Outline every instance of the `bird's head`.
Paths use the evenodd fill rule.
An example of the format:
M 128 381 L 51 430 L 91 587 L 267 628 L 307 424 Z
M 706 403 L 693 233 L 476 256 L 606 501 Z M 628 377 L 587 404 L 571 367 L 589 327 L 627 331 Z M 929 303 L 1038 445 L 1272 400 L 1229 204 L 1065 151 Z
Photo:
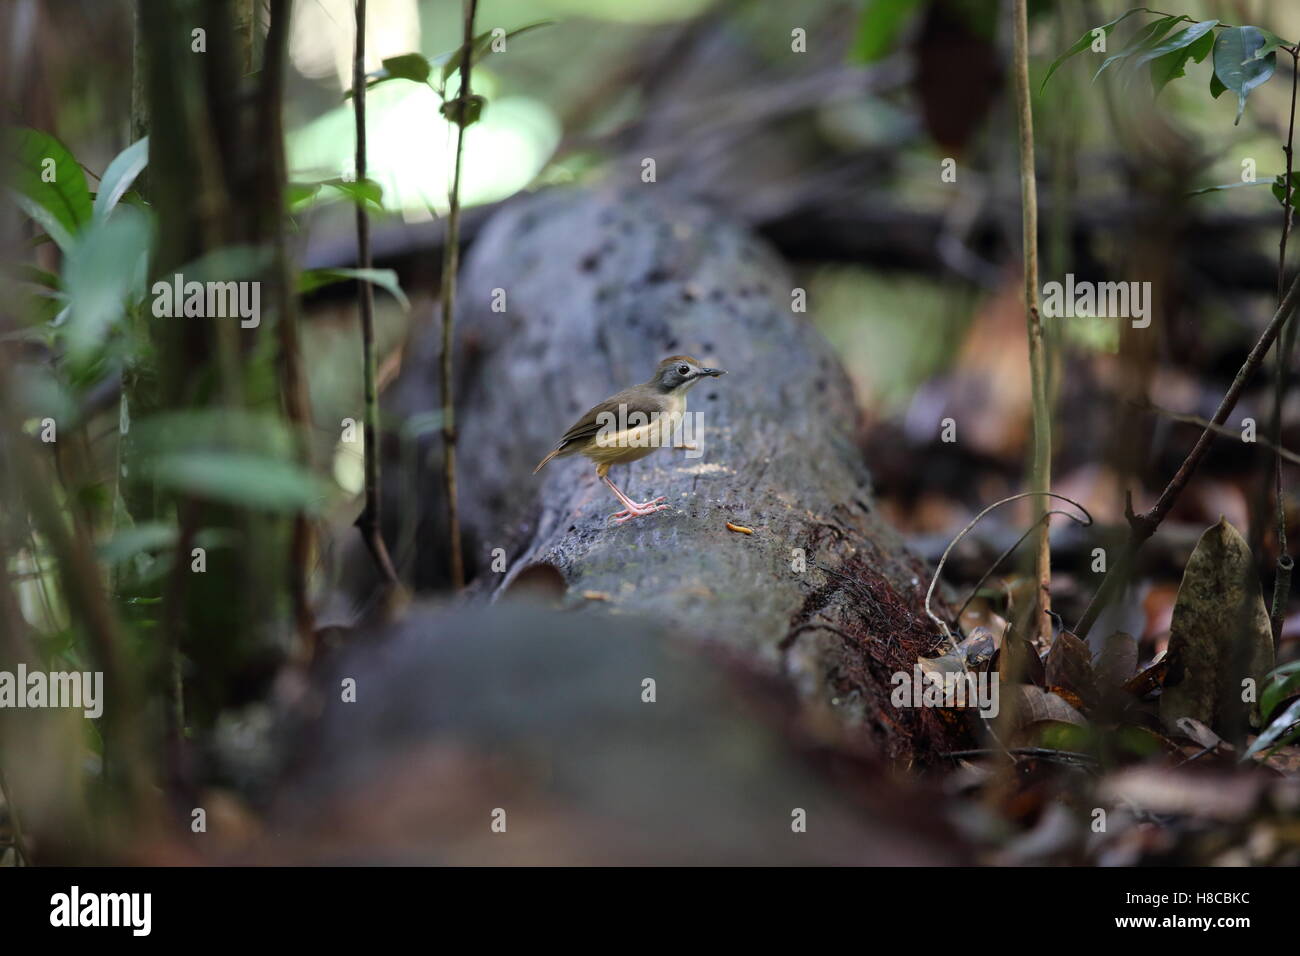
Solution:
M 704 377 L 715 377 L 725 374 L 724 370 L 704 366 L 694 357 L 683 355 L 674 355 L 665 359 L 660 363 L 650 384 L 665 393 L 683 393 Z

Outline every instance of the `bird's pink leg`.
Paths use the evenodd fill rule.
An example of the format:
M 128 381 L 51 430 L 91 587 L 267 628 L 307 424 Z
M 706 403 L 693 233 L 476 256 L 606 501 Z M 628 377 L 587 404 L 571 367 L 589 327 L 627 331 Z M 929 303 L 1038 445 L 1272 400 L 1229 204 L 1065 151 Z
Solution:
M 666 499 L 662 496 L 643 503 L 635 502 L 625 494 L 606 476 L 602 475 L 602 479 L 625 507 L 625 510 L 609 515 L 619 523 L 629 520 L 633 517 L 646 515 L 669 508 L 666 504 L 660 504 Z

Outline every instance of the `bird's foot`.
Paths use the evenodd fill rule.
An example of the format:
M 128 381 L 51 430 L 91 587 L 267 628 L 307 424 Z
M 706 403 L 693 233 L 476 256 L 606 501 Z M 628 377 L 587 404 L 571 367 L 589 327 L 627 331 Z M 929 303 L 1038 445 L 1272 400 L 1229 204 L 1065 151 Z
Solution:
M 647 515 L 660 511 L 669 509 L 668 505 L 660 503 L 665 501 L 665 497 L 661 496 L 657 498 L 643 503 L 631 502 L 634 507 L 628 508 L 610 515 L 609 517 L 614 519 L 616 523 L 623 523 L 635 517 Z

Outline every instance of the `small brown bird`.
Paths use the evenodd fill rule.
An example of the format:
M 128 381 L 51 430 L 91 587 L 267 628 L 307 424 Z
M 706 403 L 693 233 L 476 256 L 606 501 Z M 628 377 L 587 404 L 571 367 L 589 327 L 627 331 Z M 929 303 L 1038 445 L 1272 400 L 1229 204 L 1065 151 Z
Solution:
M 619 523 L 668 508 L 662 496 L 646 502 L 635 502 L 624 493 L 606 476 L 611 465 L 635 462 L 669 443 L 686 410 L 688 392 L 700 379 L 725 374 L 722 369 L 705 367 L 692 356 L 675 355 L 662 360 L 650 381 L 624 390 L 592 408 L 565 432 L 555 448 L 536 467 L 534 475 L 554 457 L 582 454 L 597 464 L 596 472 L 626 508 L 610 516 Z

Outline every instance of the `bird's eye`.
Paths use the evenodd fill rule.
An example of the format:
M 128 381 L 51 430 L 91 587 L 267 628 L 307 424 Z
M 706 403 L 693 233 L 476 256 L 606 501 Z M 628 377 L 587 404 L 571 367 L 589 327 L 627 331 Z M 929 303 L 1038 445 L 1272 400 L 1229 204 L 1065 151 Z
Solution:
M 678 369 L 679 374 L 684 376 L 688 374 L 690 370 L 688 366 L 684 365 L 680 365 Z

